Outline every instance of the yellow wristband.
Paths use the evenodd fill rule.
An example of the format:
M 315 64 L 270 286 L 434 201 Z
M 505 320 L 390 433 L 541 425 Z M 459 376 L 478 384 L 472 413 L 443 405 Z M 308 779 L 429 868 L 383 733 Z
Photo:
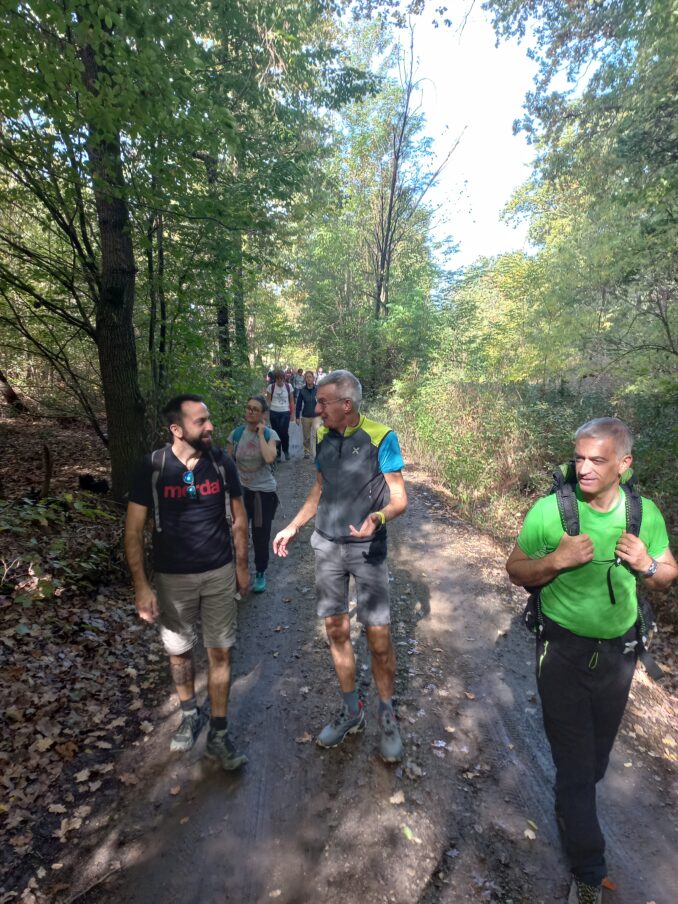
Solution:
M 387 522 L 384 514 L 383 511 L 379 511 L 375 513 L 380 519 L 382 527 Z

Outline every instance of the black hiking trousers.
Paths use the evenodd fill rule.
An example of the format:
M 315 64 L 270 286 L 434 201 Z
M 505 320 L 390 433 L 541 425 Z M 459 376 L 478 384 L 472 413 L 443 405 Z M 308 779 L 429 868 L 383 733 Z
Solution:
M 244 504 L 251 530 L 256 573 L 264 573 L 267 569 L 269 561 L 270 539 L 272 522 L 278 506 L 278 498 L 276 492 L 253 491 L 243 486 Z
M 635 652 L 623 652 L 627 642 L 636 639 L 635 626 L 618 639 L 601 641 L 577 636 L 544 617 L 545 628 L 543 637 L 537 641 L 537 683 L 542 705 L 544 724 L 556 771 L 555 790 L 556 815 L 563 820 L 565 846 L 573 875 L 588 884 L 599 885 L 606 875 L 605 842 L 598 819 L 596 805 L 596 785 L 605 775 L 611 750 L 625 710 L 637 658 Z

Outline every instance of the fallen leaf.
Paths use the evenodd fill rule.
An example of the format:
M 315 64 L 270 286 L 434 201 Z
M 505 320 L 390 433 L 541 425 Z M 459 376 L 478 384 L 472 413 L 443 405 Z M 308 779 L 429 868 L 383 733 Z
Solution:
M 607 889 L 611 891 L 617 891 L 617 884 L 612 880 L 608 877 L 604 877 L 602 881 L 602 886 Z
M 118 717 L 111 722 L 109 726 L 110 728 L 114 728 L 123 727 L 126 723 L 126 718 L 122 717 Z
M 95 780 L 97 781 L 90 782 L 88 786 L 90 792 L 94 792 L 98 790 L 101 786 L 103 781 L 99 780 Z
M 151 733 L 154 729 L 153 724 L 147 721 L 141 721 L 140 726 L 141 730 L 146 734 Z
M 82 783 L 87 781 L 91 775 L 91 771 L 88 769 L 82 769 L 79 773 L 75 774 L 74 778 L 77 783 Z
M 405 801 L 404 791 L 399 790 L 390 797 L 389 800 L 391 804 L 396 805 L 403 804 Z
M 538 831 L 538 825 L 532 820 L 528 819 L 527 822 L 528 826 L 532 828 L 535 832 Z
M 170 788 L 170 793 L 172 796 L 176 796 L 180 794 L 181 790 L 181 785 L 177 785 Z
M 63 862 L 56 862 L 52 864 L 51 865 L 51 869 L 55 871 L 61 870 L 64 866 Z
M 624 765 L 627 769 L 628 768 L 632 767 L 632 762 L 628 761 L 630 762 L 625 762 Z
M 295 738 L 295 742 L 298 744 L 305 744 L 310 743 L 313 739 L 313 735 L 306 731 L 302 736 Z
M 184 817 L 180 820 L 180 824 L 185 824 L 189 822 L 190 818 L 191 817 Z
M 525 829 L 523 834 L 525 838 L 532 841 L 536 840 L 536 836 L 535 832 L 531 829 Z
M 53 833 L 53 837 L 58 838 L 63 844 L 67 841 L 66 837 L 69 832 L 79 829 L 82 824 L 82 819 L 77 817 L 69 818 L 62 819 L 60 828 Z
M 60 804 L 51 804 L 48 808 L 50 813 L 61 814 L 66 813 L 67 809 L 64 805 Z
M 75 816 L 83 819 L 90 815 L 92 809 L 91 806 L 85 805 L 80 805 L 75 811 Z
M 465 696 L 470 700 L 474 700 L 476 699 L 476 695 L 474 693 L 470 692 L 465 692 Z
M 123 773 L 118 776 L 120 782 L 126 785 L 134 785 L 138 784 L 139 779 L 134 775 L 130 773 Z
M 40 752 L 45 752 L 55 744 L 54 738 L 48 737 L 39 738 L 34 744 L 33 748 Z
M 405 838 L 409 841 L 413 840 L 414 834 L 411 829 L 408 825 L 402 824 L 402 831 Z
M 56 745 L 55 749 L 59 754 L 62 757 L 67 760 L 73 759 L 77 752 L 77 746 L 72 740 L 61 744 Z

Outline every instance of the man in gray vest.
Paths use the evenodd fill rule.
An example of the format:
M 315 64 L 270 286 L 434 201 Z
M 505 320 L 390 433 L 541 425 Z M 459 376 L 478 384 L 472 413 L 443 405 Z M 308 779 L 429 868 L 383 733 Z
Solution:
M 337 717 L 320 732 L 316 742 L 322 747 L 336 747 L 349 734 L 364 730 L 365 714 L 356 687 L 356 664 L 351 640 L 348 606 L 349 578 L 353 577 L 356 583 L 358 620 L 365 625 L 373 675 L 379 698 L 380 753 L 388 763 L 402 760 L 403 746 L 392 704 L 396 662 L 390 631 L 389 580 L 386 559 L 386 523 L 404 513 L 408 502 L 402 472 L 404 465 L 396 434 L 387 427 L 369 420 L 360 414 L 362 387 L 354 375 L 344 369 L 325 375 L 317 385 L 316 412 L 324 425 L 317 430 L 316 481 L 304 504 L 288 526 L 278 533 L 273 544 L 274 553 L 286 557 L 289 543 L 298 535 L 300 528 L 315 516 L 315 530 L 311 538 L 316 560 L 317 615 L 325 620 L 331 653 L 343 697 L 343 705 Z

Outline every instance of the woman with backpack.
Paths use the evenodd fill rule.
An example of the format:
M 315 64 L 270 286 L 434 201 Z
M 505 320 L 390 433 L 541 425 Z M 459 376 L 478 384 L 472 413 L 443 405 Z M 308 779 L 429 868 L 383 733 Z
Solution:
M 245 423 L 234 429 L 227 438 L 227 451 L 234 458 L 243 489 L 243 499 L 251 529 L 256 572 L 252 587 L 253 592 L 260 593 L 266 589 L 266 571 L 268 564 L 272 521 L 278 505 L 277 486 L 273 471 L 273 464 L 276 460 L 278 435 L 274 430 L 266 426 L 267 400 L 262 396 L 253 396 L 247 399 L 245 410 Z
M 275 381 L 267 392 L 270 408 L 270 418 L 271 426 L 277 433 L 279 437 L 278 460 L 282 459 L 283 453 L 286 461 L 290 461 L 289 446 L 289 433 L 290 419 L 294 412 L 294 397 L 290 386 L 285 380 L 285 375 L 283 371 L 278 369 L 275 373 Z

